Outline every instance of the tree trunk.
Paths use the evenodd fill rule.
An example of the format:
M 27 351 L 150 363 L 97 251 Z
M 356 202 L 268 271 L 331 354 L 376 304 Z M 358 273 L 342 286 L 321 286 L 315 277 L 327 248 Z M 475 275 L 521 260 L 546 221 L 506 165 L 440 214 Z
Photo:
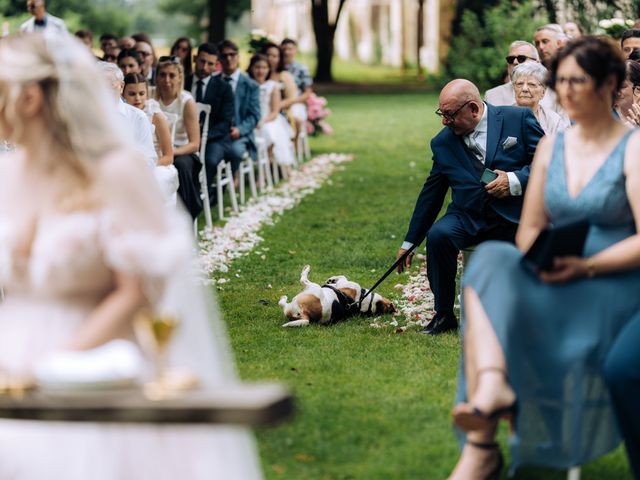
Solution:
M 334 41 L 337 24 L 344 4 L 347 0 L 340 0 L 335 20 L 332 24 L 329 19 L 328 0 L 311 0 L 312 19 L 316 42 L 316 53 L 317 63 L 316 72 L 314 80 L 319 83 L 328 83 L 333 82 L 332 69 L 332 62 L 334 50 Z
M 553 0 L 544 0 L 543 3 L 544 7 L 547 12 L 549 21 L 549 23 L 557 23 L 556 4 L 557 3 Z
M 421 80 L 424 79 L 421 62 L 421 54 L 420 50 L 424 43 L 424 0 L 418 0 L 418 7 L 417 30 L 417 43 L 416 47 L 417 61 L 417 78 Z
M 228 0 L 208 0 L 209 19 L 208 32 L 208 42 L 216 43 L 224 39 L 226 34 L 225 30 L 227 14 L 227 4 Z

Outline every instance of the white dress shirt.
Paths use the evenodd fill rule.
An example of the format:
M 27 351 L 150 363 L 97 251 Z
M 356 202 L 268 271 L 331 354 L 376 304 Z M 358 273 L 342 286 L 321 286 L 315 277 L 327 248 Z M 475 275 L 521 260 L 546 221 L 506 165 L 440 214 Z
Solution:
M 213 75 L 209 75 L 203 78 L 199 78 L 194 74 L 192 81 L 191 92 L 193 98 L 197 100 L 197 83 L 202 80 L 202 95 L 204 99 L 204 97 L 208 84 L 212 76 Z
M 68 34 L 67 28 L 63 20 L 47 13 L 43 20 L 45 25 L 36 25 L 34 15 L 20 26 L 20 31 L 28 33 L 40 32 L 46 35 L 57 34 Z
M 127 130 L 131 132 L 135 145 L 142 153 L 151 168 L 155 167 L 157 162 L 157 155 L 153 141 L 153 132 L 152 125 L 145 113 L 141 110 L 130 105 L 119 99 L 117 109 L 119 113 L 125 120 L 127 126 Z

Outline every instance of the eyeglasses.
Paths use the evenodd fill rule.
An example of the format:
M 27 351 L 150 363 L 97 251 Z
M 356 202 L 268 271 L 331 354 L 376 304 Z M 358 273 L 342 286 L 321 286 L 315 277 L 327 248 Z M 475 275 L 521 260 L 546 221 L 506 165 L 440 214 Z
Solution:
M 556 77 L 554 82 L 556 87 L 566 84 L 573 89 L 578 89 L 584 87 L 589 80 L 589 77 L 585 76 L 581 76 L 565 77 L 559 76 L 561 77 Z
M 511 55 L 506 57 L 506 59 L 507 63 L 511 65 L 512 64 L 517 60 L 519 64 L 524 63 L 528 60 L 536 60 L 535 58 L 524 55 Z
M 219 57 L 222 59 L 232 58 L 238 55 L 238 53 L 236 52 L 230 52 L 226 53 L 220 53 Z
M 455 116 L 468 104 L 473 100 L 469 100 L 466 102 L 453 112 L 444 112 L 439 109 L 435 110 L 435 114 L 446 119 L 447 121 L 451 122 L 455 120 Z
M 136 51 L 141 57 L 146 58 L 148 56 L 152 55 L 152 53 L 150 52 L 140 51 Z
M 515 88 L 520 89 L 524 88 L 525 86 L 529 89 L 531 89 L 542 88 L 543 86 L 540 82 L 536 81 L 526 81 L 520 80 L 513 84 Z
M 179 64 L 182 62 L 181 61 L 180 57 L 176 56 L 162 56 L 157 60 L 160 62 L 170 62 L 175 64 Z

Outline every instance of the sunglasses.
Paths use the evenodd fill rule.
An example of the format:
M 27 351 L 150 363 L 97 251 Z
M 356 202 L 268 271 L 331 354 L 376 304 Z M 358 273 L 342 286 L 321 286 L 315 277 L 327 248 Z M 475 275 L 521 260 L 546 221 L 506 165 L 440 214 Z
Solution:
M 469 100 L 466 102 L 453 112 L 444 112 L 439 109 L 438 109 L 434 112 L 440 117 L 444 117 L 447 121 L 451 122 L 455 120 L 455 116 L 468 104 L 473 100 Z
M 182 60 L 177 56 L 162 56 L 157 60 L 160 62 L 170 62 L 176 64 L 180 64 Z
M 506 59 L 507 63 L 511 65 L 512 64 L 517 60 L 519 64 L 524 63 L 528 60 L 536 60 L 535 58 L 524 55 L 517 55 L 515 56 L 511 55 L 506 57 Z

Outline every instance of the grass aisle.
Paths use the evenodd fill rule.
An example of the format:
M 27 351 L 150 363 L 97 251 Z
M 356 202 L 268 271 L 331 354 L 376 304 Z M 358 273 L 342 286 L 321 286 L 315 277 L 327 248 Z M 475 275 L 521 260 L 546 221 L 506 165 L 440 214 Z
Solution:
M 245 379 L 272 379 L 285 382 L 295 390 L 298 410 L 294 420 L 278 427 L 256 431 L 267 479 L 311 480 L 315 479 L 444 479 L 456 461 L 457 451 L 449 420 L 458 362 L 459 341 L 453 333 L 431 339 L 411 331 L 399 335 L 388 329 L 372 329 L 367 319 L 357 319 L 330 327 L 281 329 L 284 318 L 277 302 L 283 293 L 291 297 L 300 291 L 299 277 L 303 264 L 311 264 L 311 279 L 319 283 L 332 275 L 343 274 L 367 288 L 389 267 L 399 246 L 428 167 L 428 140 L 441 128 L 433 112 L 437 107 L 437 96 L 423 94 L 329 96 L 329 105 L 334 113 L 329 119 L 337 134 L 312 140 L 314 154 L 334 152 L 353 153 L 357 158 L 332 175 L 330 182 L 261 233 L 265 240 L 256 249 L 267 250 L 265 259 L 253 253 L 233 263 L 219 297 L 226 318 L 241 376 Z M 619 479 L 629 477 L 621 449 L 584 469 L 584 479 Z M 379 287 L 379 293 L 388 296 L 398 295 L 392 288 L 399 279 L 394 275 Z M 529 471 L 516 478 L 564 478 L 563 474 Z

